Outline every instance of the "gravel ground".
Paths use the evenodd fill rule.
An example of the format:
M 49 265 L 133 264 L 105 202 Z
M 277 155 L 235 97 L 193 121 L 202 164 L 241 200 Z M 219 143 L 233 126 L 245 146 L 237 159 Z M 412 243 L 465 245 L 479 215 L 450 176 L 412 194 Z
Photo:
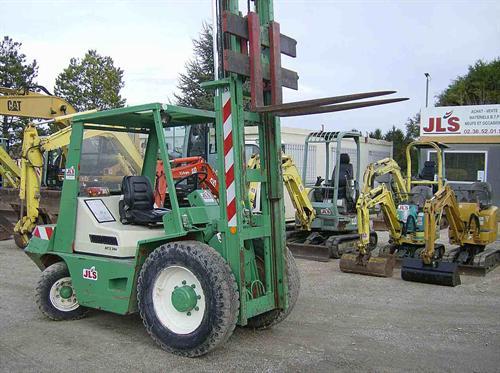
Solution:
M 454 288 L 403 282 L 397 269 L 393 278 L 386 279 L 340 273 L 337 260 L 326 263 L 297 260 L 301 275 L 302 287 L 298 303 L 289 318 L 271 330 L 258 332 L 239 327 L 225 346 L 204 357 L 196 359 L 181 358 L 160 350 L 149 337 L 137 315 L 121 316 L 94 310 L 86 319 L 68 322 L 53 322 L 42 316 L 34 301 L 34 289 L 40 272 L 23 252 L 15 248 L 13 241 L 1 241 L 0 246 L 0 367 L 1 372 L 34 371 L 135 371 L 199 372 L 206 371 L 361 371 L 380 372 L 393 371 L 498 372 L 500 367 L 500 268 L 483 277 L 462 276 L 462 285 Z

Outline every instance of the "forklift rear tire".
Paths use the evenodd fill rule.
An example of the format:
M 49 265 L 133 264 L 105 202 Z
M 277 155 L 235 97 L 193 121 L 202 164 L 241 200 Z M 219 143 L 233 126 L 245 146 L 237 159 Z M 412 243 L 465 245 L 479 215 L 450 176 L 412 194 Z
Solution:
M 287 261 L 286 270 L 288 281 L 288 307 L 285 311 L 281 310 L 272 310 L 256 316 L 249 319 L 247 326 L 254 329 L 265 330 L 281 322 L 286 319 L 293 309 L 297 301 L 300 290 L 300 275 L 294 258 L 290 250 L 287 247 Z
M 226 342 L 232 334 L 236 324 L 239 312 L 239 296 L 237 284 L 231 269 L 219 253 L 208 245 L 195 241 L 180 241 L 168 243 L 156 249 L 149 255 L 141 269 L 137 287 L 137 295 L 139 312 L 147 331 L 153 339 L 162 349 L 181 356 L 194 357 L 203 355 Z
M 74 288 L 72 286 L 72 281 L 67 266 L 65 262 L 57 262 L 46 268 L 42 273 L 37 285 L 35 297 L 37 305 L 42 313 L 47 317 L 52 320 L 58 321 L 63 320 L 74 320 L 82 318 L 87 314 L 88 308 L 79 305 Z

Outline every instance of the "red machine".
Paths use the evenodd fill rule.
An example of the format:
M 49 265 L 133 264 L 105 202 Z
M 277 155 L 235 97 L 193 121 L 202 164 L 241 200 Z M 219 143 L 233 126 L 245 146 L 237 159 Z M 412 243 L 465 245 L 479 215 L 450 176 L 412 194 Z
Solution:
M 201 187 L 205 189 L 209 189 L 215 197 L 218 197 L 218 181 L 216 173 L 209 164 L 205 161 L 203 157 L 197 156 L 192 157 L 180 158 L 171 160 L 172 174 L 174 180 L 180 181 L 189 178 L 191 175 L 198 174 L 198 181 Z M 156 172 L 156 182 L 154 194 L 154 198 L 156 206 L 163 206 L 165 199 L 167 187 L 162 161 L 158 161 Z

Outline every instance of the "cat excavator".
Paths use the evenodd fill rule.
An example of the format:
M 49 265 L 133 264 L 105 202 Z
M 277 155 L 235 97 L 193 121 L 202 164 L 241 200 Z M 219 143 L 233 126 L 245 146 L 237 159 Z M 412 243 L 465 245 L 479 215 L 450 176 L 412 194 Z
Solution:
M 66 148 L 70 141 L 71 129 L 68 125 L 71 118 L 75 115 L 76 111 L 70 104 L 61 98 L 51 95 L 45 88 L 39 86 L 28 89 L 16 89 L 0 87 L 0 115 L 42 119 L 48 120 L 43 123 L 53 123 L 62 129 L 49 136 L 39 136 L 36 124 L 29 123 L 24 130 L 20 165 L 10 157 L 4 149 L 0 149 L 0 174 L 4 182 L 0 191 L 0 239 L 8 239 L 13 233 L 17 247 L 25 247 L 37 223 L 55 223 L 59 209 L 60 191 L 64 169 Z M 87 130 L 83 139 L 109 147 L 111 143 L 114 149 L 121 149 L 120 154 L 109 155 L 114 159 L 101 170 L 102 175 L 92 175 L 92 179 L 98 178 L 112 183 L 114 179 L 121 180 L 121 175 L 141 168 L 142 158 L 130 137 L 126 133 L 97 130 Z M 10 219 L 13 211 L 19 219 L 14 227 Z M 81 185 L 89 186 L 96 180 L 88 180 Z

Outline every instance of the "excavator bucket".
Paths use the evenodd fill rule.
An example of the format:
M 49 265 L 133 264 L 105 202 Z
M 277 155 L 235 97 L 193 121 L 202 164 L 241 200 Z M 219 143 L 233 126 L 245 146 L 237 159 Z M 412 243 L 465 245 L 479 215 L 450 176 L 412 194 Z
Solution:
M 326 262 L 330 260 L 331 255 L 331 251 L 329 247 L 325 245 L 305 244 L 293 242 L 288 242 L 287 245 L 291 251 L 294 257 L 299 258 L 315 261 Z
M 420 259 L 408 258 L 404 258 L 402 263 L 401 274 L 403 280 L 408 281 L 419 282 L 453 287 L 461 284 L 461 282 L 457 263 L 441 261 L 435 262 L 432 264 L 426 264 Z
M 360 261 L 357 254 L 343 254 L 339 263 L 340 270 L 343 272 L 359 274 L 380 277 L 392 277 L 395 264 L 395 258 L 392 254 L 387 257 L 371 257 L 366 261 Z

